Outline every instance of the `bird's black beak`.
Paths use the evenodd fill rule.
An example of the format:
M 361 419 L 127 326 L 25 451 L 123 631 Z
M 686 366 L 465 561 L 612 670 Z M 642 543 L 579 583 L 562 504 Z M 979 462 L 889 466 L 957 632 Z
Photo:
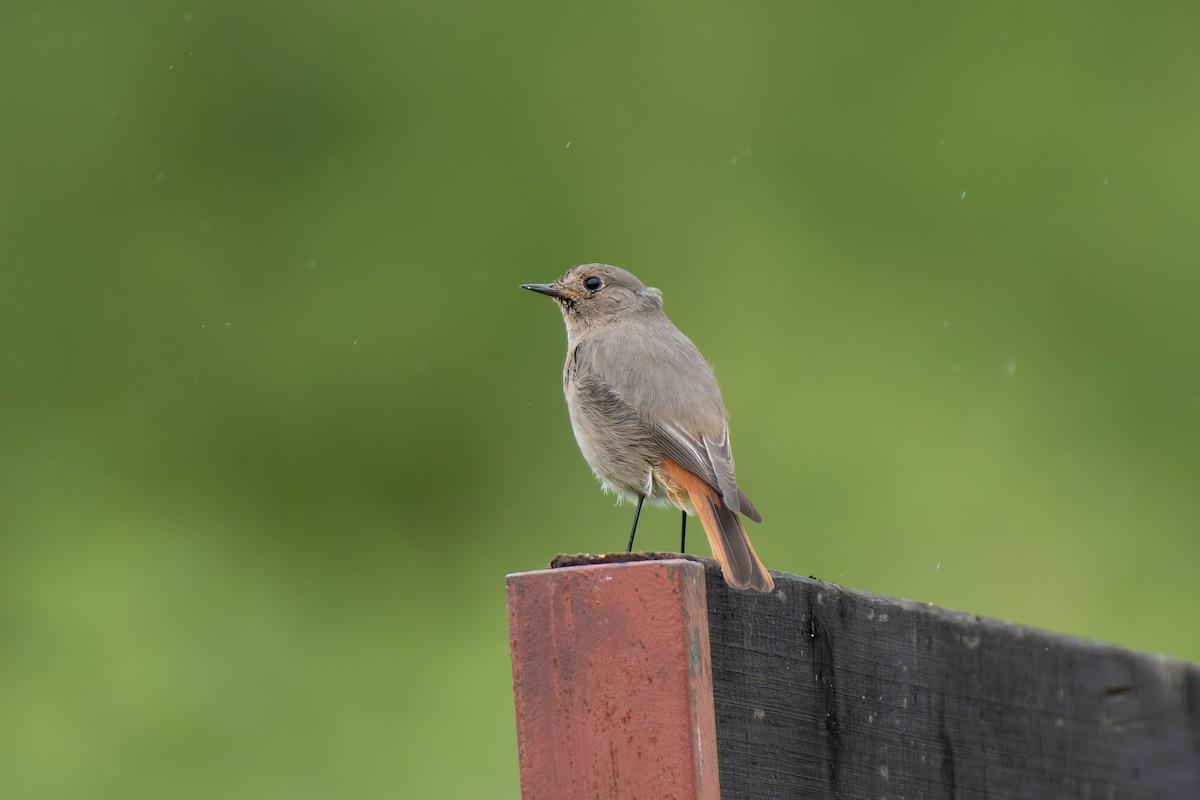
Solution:
M 576 293 L 556 283 L 544 284 L 534 284 L 523 284 L 521 288 L 547 295 L 559 299 L 575 299 Z

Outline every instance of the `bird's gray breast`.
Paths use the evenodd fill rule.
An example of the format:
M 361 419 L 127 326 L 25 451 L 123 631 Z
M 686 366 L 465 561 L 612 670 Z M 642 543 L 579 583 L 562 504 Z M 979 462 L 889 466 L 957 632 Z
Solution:
M 641 495 L 661 501 L 652 478 L 652 469 L 659 459 L 652 432 L 643 422 L 632 403 L 595 368 L 593 342 L 583 340 L 573 343 L 568 355 L 564 371 L 564 389 L 573 430 L 582 454 L 607 491 L 613 491 L 630 500 Z

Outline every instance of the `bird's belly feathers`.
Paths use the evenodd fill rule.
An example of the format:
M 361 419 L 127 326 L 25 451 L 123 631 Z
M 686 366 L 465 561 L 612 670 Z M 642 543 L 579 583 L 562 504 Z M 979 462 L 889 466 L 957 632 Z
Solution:
M 661 455 L 641 422 L 631 410 L 605 395 L 578 386 L 567 391 L 567 402 L 573 431 L 581 452 L 605 490 L 617 494 L 624 499 L 635 500 L 641 495 L 651 502 L 664 503 L 670 499 L 666 490 L 659 480 Z

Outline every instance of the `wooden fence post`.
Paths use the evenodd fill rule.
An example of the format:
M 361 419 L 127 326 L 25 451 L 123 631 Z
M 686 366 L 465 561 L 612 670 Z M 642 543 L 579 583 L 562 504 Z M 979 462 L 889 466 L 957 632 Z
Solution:
M 787 800 L 803 798 L 1063 798 L 1193 800 L 1200 798 L 1200 667 L 1181 661 L 775 572 L 777 591 L 769 595 L 729 589 L 716 569 L 688 559 L 558 568 L 510 576 L 508 592 L 523 797 L 527 800 L 717 798 L 732 800 Z
M 523 800 L 569 800 L 573 798 L 642 798 L 690 800 L 719 800 L 704 566 L 692 561 L 672 560 L 539 571 L 508 576 L 508 599 Z

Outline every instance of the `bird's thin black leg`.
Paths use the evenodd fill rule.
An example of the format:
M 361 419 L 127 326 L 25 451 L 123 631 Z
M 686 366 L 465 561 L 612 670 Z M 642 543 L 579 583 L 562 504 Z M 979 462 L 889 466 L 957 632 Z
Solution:
M 686 538 L 687 516 L 687 511 L 682 511 L 681 537 L 680 554 L 686 553 Z
M 627 552 L 632 552 L 639 517 L 645 497 L 644 495 L 639 495 L 633 521 L 627 549 Z

